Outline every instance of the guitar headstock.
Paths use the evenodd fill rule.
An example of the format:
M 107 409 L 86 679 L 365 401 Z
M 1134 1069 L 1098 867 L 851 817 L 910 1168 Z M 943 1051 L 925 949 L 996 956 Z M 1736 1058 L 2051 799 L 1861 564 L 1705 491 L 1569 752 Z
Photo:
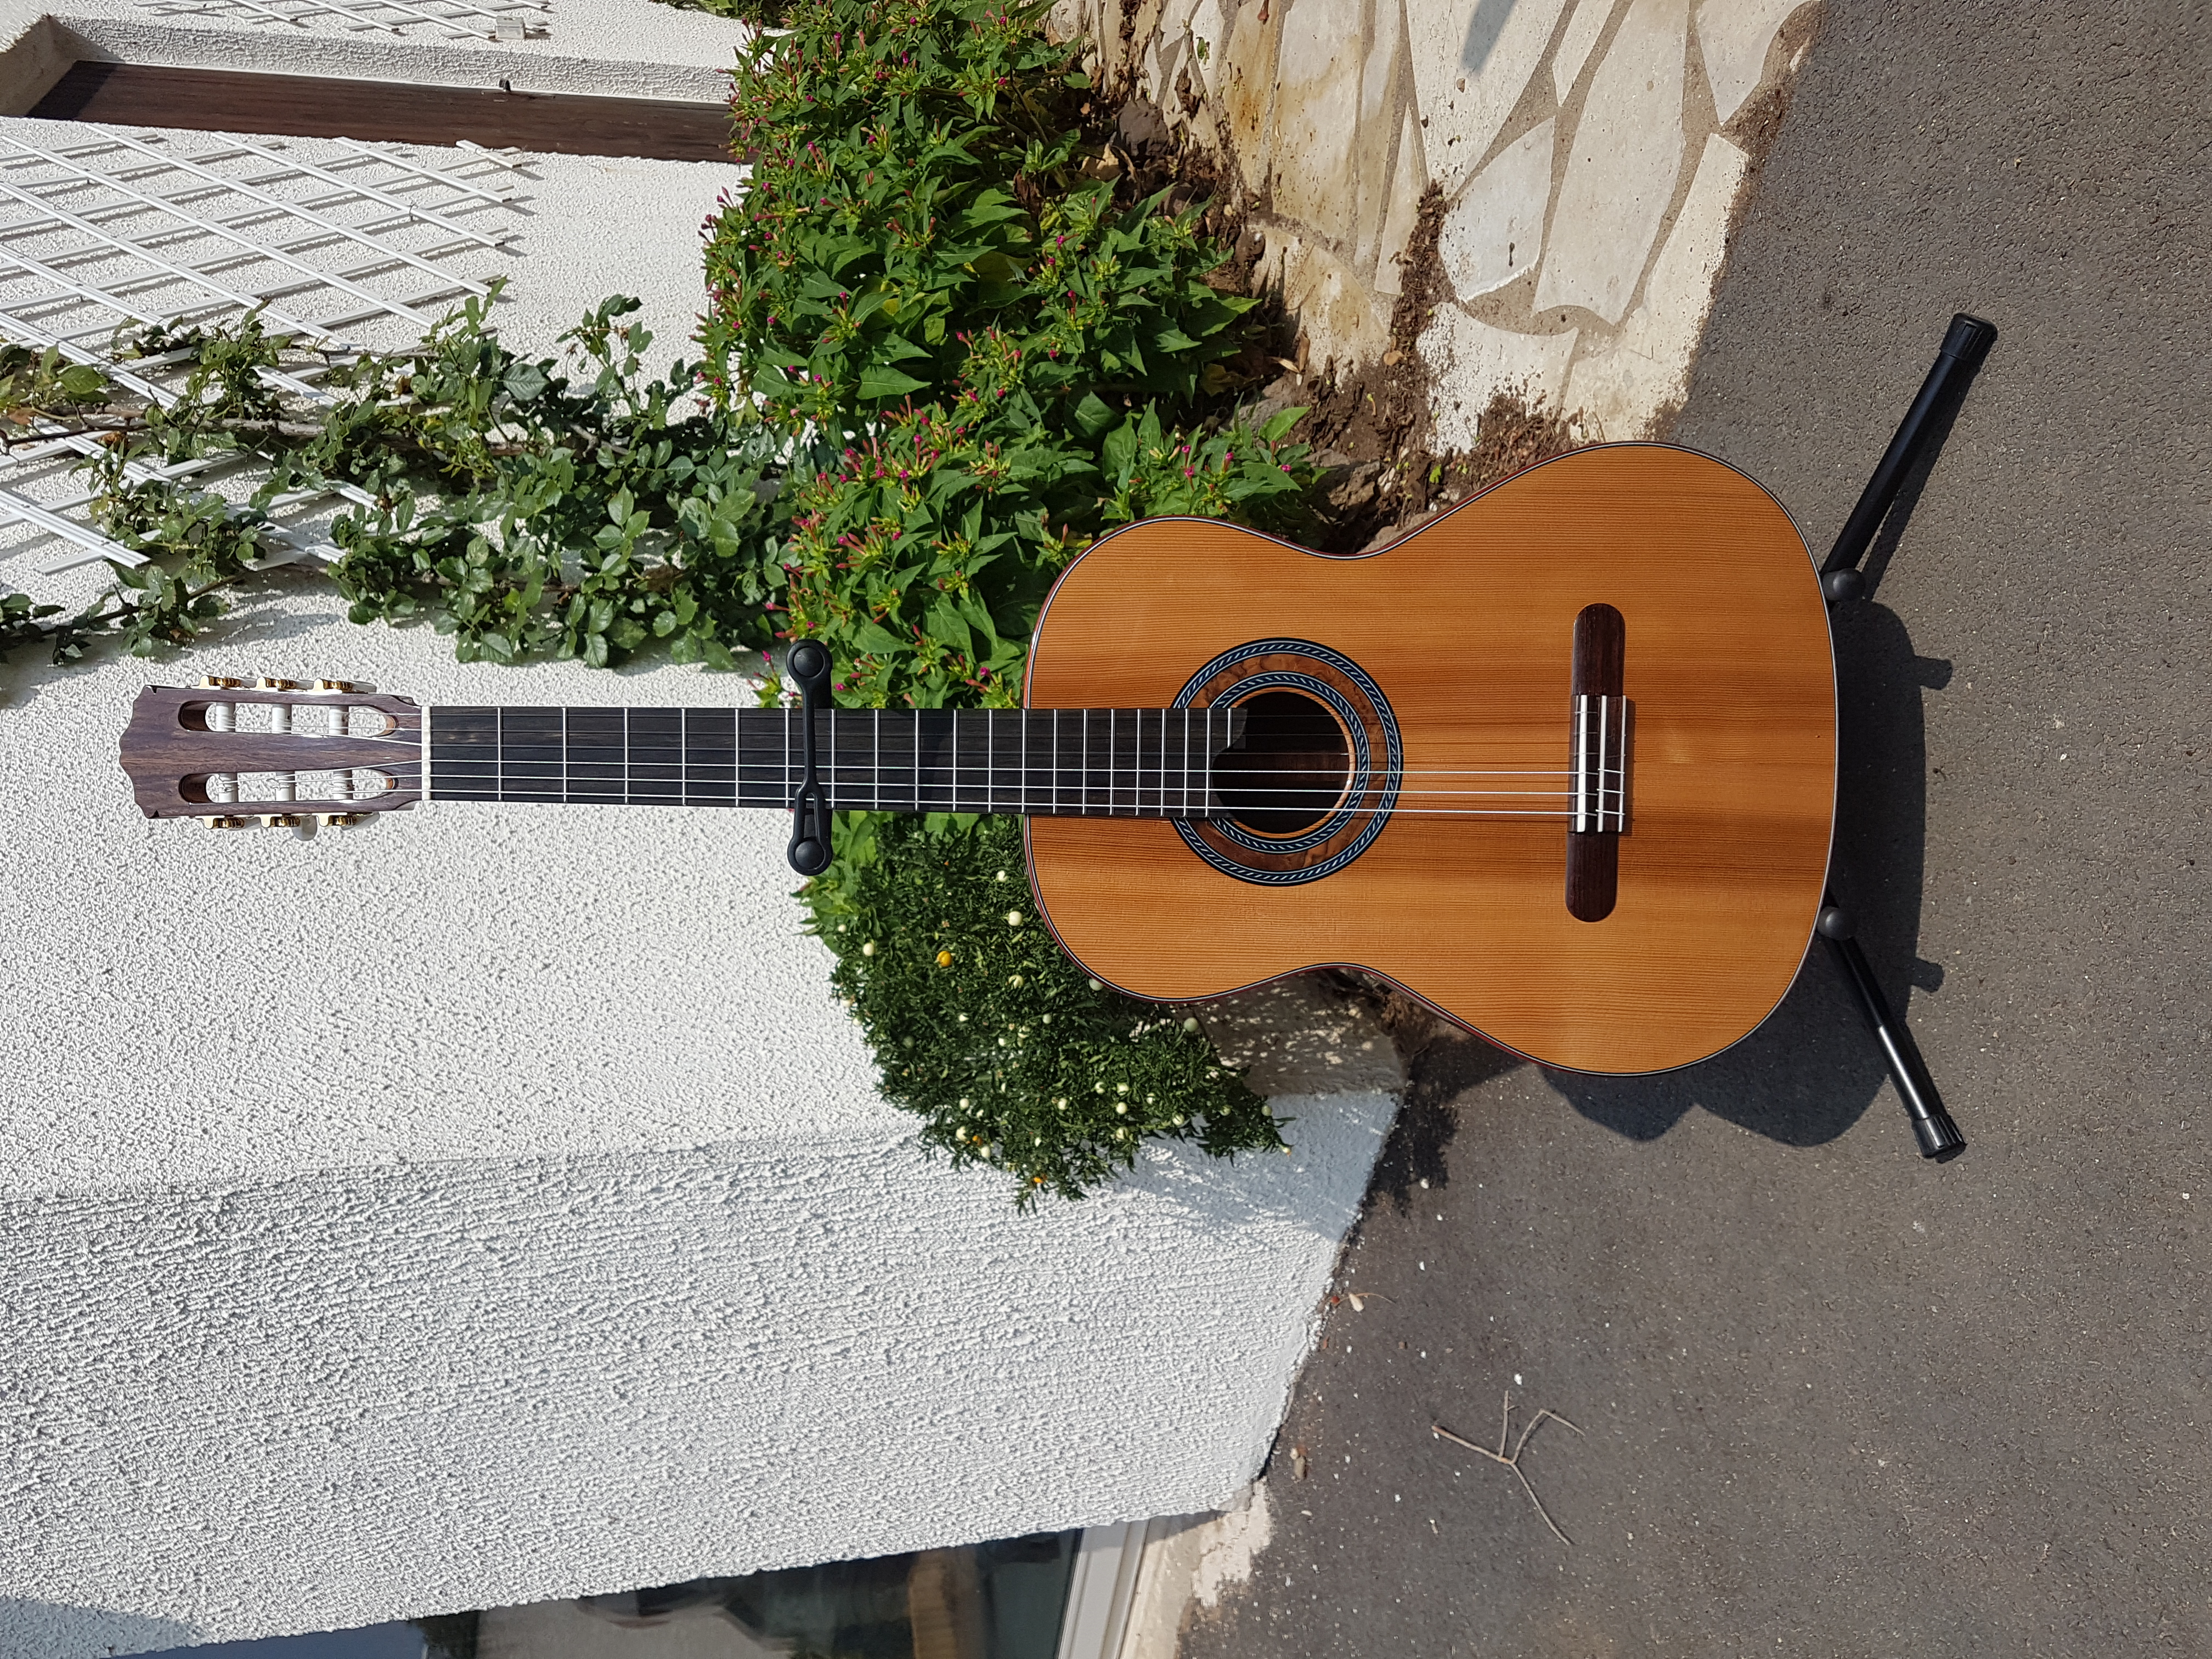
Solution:
M 252 680 L 210 676 L 191 689 L 149 686 L 139 693 L 121 742 L 121 762 L 142 811 L 151 818 L 198 817 L 214 827 L 297 826 L 313 817 L 325 824 L 351 824 L 365 814 L 410 807 L 422 797 L 422 709 L 409 698 L 369 693 L 345 681 L 319 679 L 310 684 L 266 677 Z

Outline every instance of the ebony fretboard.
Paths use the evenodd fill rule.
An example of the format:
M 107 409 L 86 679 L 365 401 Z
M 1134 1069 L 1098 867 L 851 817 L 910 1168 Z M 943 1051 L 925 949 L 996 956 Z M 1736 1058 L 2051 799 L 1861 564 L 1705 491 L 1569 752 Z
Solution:
M 837 711 L 817 715 L 817 759 L 834 809 L 1056 816 L 1205 817 L 1212 811 L 1212 757 L 1231 742 L 1237 711 L 1218 708 L 1183 709 Z M 428 711 L 429 793 L 434 799 L 788 808 L 803 772 L 801 714 L 794 709 L 436 707 Z

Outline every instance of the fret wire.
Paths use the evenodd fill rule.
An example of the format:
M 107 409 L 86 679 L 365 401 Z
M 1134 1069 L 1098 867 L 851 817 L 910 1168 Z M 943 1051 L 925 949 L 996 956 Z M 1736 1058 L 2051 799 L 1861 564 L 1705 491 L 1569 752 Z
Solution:
M 1107 795 L 1105 811 L 1109 817 L 1119 812 L 1118 744 L 1118 710 L 1109 708 L 1109 737 L 1105 755 Z
M 1145 710 L 1134 710 L 1135 734 L 1133 760 L 1135 786 L 1134 797 L 1135 802 L 1134 813 L 1143 817 L 1145 807 L 1143 798 L 1143 743 L 1145 720 Z
M 1144 809 L 1142 779 L 1143 775 L 1142 752 L 1144 728 L 1146 720 L 1145 710 L 1135 711 L 1136 731 L 1135 769 L 1137 776 L 1137 812 L 1143 816 Z

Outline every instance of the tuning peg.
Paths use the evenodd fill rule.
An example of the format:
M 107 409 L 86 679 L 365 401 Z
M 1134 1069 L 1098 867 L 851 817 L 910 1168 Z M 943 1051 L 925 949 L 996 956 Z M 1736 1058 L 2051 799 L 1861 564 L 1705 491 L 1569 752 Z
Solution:
M 260 821 L 264 827 L 276 828 L 298 828 L 303 822 L 302 816 L 296 814 L 263 814 Z
M 360 688 L 356 683 L 343 680 L 326 678 L 319 678 L 314 681 L 313 690 L 318 692 L 341 694 L 350 694 L 357 692 Z
M 262 676 L 256 680 L 256 687 L 260 690 L 291 691 L 302 689 L 300 683 L 290 679 L 267 676 Z
M 198 684 L 202 689 L 240 689 L 245 684 L 240 678 L 210 675 L 202 678 Z
M 248 817 L 234 816 L 210 816 L 203 818 L 203 823 L 209 828 L 217 830 L 235 830 L 251 827 L 252 820 Z
M 356 826 L 362 822 L 365 815 L 356 812 L 316 814 L 319 824 L 325 828 L 342 828 Z

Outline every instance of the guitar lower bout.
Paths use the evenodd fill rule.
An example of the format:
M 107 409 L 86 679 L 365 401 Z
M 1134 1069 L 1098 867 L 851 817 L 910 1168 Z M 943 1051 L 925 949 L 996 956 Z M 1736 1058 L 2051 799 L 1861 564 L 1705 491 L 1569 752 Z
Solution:
M 1836 787 L 1836 695 L 1826 613 L 1811 557 L 1786 514 L 1759 485 L 1718 461 L 1666 445 L 1618 445 L 1579 451 L 1522 473 L 1376 553 L 1334 558 L 1209 520 L 1150 520 L 1101 539 L 1066 570 L 1042 610 L 1030 658 L 1030 708 L 1234 709 L 1235 741 L 1213 760 L 1212 811 L 1179 817 L 1036 817 L 1028 822 L 1031 876 L 1042 912 L 1072 954 L 1100 980 L 1148 999 L 1192 1000 L 1327 964 L 1370 969 L 1512 1052 L 1559 1067 L 1612 1073 L 1666 1070 L 1711 1056 L 1755 1029 L 1785 994 L 1808 946 L 1826 878 Z

